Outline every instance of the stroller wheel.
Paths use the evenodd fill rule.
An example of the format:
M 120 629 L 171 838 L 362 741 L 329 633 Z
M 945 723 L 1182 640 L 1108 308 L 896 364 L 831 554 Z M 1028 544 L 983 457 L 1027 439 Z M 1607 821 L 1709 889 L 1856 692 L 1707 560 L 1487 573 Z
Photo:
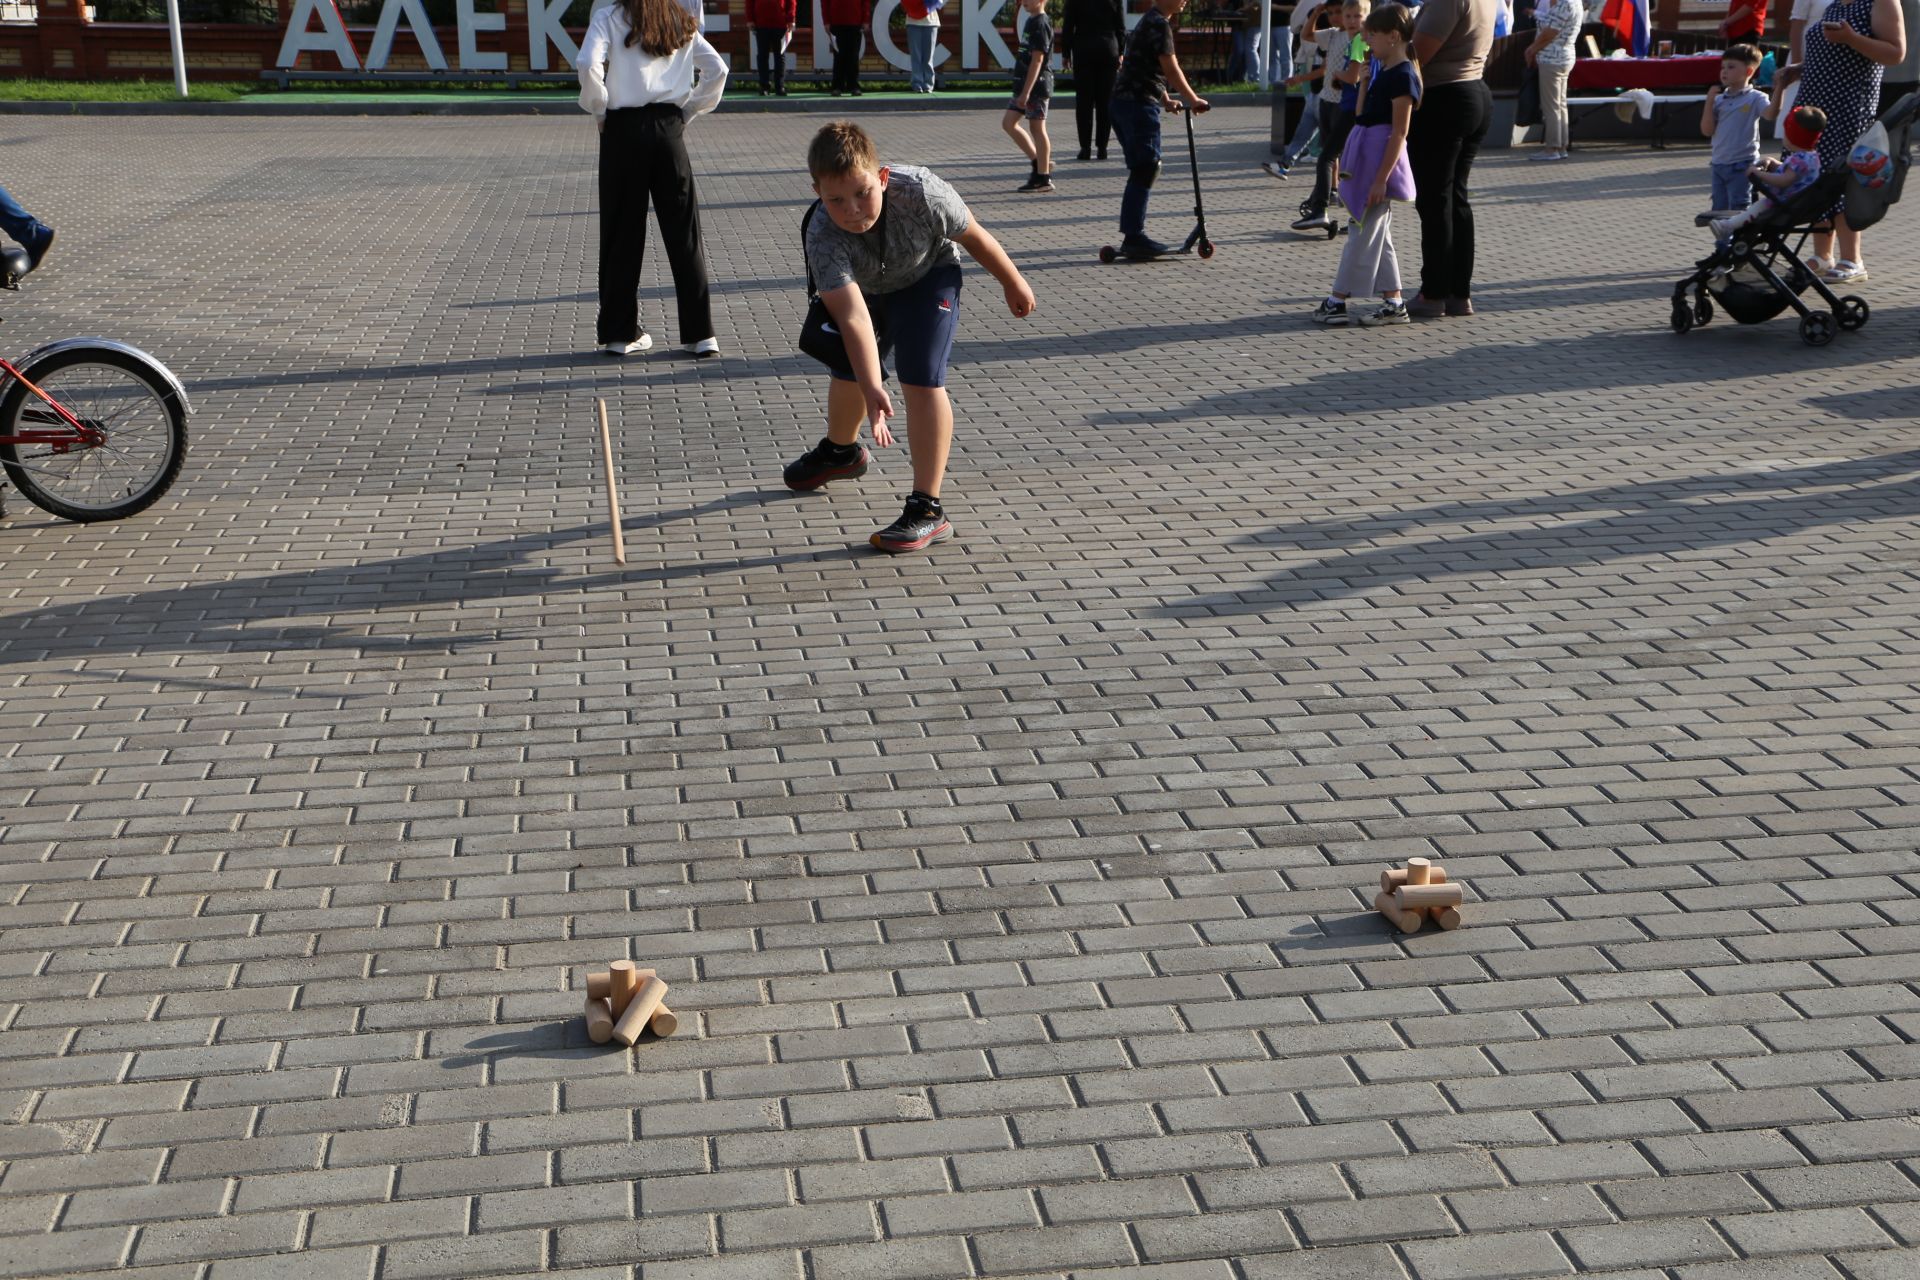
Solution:
M 1673 305 L 1670 320 L 1671 327 L 1676 334 L 1686 334 L 1693 326 L 1694 322 L 1693 311 L 1683 299 L 1676 299 Z
M 1714 316 L 1714 308 L 1706 293 L 1702 291 L 1696 297 L 1693 308 L 1693 318 L 1696 326 L 1706 326 Z
M 1864 326 L 1869 318 L 1870 310 L 1865 300 L 1853 295 L 1840 298 L 1838 321 L 1841 330 L 1854 331 Z
M 1812 346 L 1823 346 L 1831 343 L 1837 331 L 1835 319 L 1831 313 L 1815 311 L 1802 318 L 1800 325 L 1800 330 L 1803 341 Z

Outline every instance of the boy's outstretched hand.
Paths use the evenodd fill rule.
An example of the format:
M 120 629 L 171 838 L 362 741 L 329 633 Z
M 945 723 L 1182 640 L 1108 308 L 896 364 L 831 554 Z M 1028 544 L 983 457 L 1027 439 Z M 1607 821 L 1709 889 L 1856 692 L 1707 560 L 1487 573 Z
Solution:
M 862 387 L 867 417 L 871 423 L 874 442 L 879 447 L 891 447 L 895 438 L 886 421 L 895 413 L 885 386 L 877 385 L 872 387 Z
M 1022 276 L 1017 276 L 1004 286 L 1004 294 L 1011 314 L 1017 318 L 1024 318 L 1029 315 L 1036 309 L 1037 303 L 1034 293 Z

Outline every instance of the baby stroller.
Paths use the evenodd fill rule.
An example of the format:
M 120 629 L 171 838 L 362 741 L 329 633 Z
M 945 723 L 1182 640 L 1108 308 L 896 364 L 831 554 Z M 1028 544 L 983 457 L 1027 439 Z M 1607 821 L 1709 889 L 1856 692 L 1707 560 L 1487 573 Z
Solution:
M 1875 224 L 1898 199 L 1909 164 L 1913 128 L 1920 111 L 1920 93 L 1908 93 L 1882 117 L 1889 139 L 1890 172 L 1880 186 L 1870 186 L 1846 164 L 1837 166 L 1791 200 L 1735 232 L 1730 242 L 1696 264 L 1696 270 L 1677 284 L 1672 295 L 1671 328 L 1681 335 L 1712 320 L 1715 301 L 1738 324 L 1757 324 L 1772 319 L 1790 307 L 1799 313 L 1802 341 L 1817 347 L 1831 342 L 1837 331 L 1861 329 L 1870 317 L 1866 301 L 1854 295 L 1838 297 L 1804 265 L 1801 256 L 1816 226 L 1824 227 L 1823 214 L 1842 199 L 1850 226 L 1861 231 Z M 1811 288 L 1825 308 L 1810 307 L 1802 296 Z M 1700 215 L 1695 224 L 1706 226 L 1713 215 Z

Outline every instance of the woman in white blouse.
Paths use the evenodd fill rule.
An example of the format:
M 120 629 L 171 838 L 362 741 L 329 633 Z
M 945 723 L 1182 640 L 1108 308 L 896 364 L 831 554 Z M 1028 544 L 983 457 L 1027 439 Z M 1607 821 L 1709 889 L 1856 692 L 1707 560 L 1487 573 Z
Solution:
M 724 60 L 698 31 L 696 21 L 677 0 L 618 0 L 594 14 L 575 66 L 582 86 L 579 105 L 599 119 L 601 223 L 597 341 L 609 355 L 620 356 L 650 348 L 653 339 L 639 322 L 637 293 L 644 251 L 649 198 L 654 202 L 677 294 L 680 337 L 685 350 L 702 357 L 718 354 L 695 187 L 683 140 L 684 122 L 712 109 L 721 99 L 727 74 Z

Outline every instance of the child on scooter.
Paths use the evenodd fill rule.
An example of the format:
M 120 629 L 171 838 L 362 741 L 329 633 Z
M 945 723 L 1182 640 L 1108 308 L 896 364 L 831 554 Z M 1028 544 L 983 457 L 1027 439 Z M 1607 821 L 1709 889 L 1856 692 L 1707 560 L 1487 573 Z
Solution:
M 1169 86 L 1183 99 L 1187 109 L 1204 114 L 1210 105 L 1192 89 L 1178 63 L 1169 19 L 1185 10 L 1189 0 L 1154 0 L 1130 35 L 1115 82 L 1110 114 L 1129 168 L 1121 208 L 1122 256 L 1137 259 L 1153 258 L 1171 252 L 1168 246 L 1145 236 L 1144 225 L 1149 194 L 1161 168 L 1161 111 L 1179 109 Z

